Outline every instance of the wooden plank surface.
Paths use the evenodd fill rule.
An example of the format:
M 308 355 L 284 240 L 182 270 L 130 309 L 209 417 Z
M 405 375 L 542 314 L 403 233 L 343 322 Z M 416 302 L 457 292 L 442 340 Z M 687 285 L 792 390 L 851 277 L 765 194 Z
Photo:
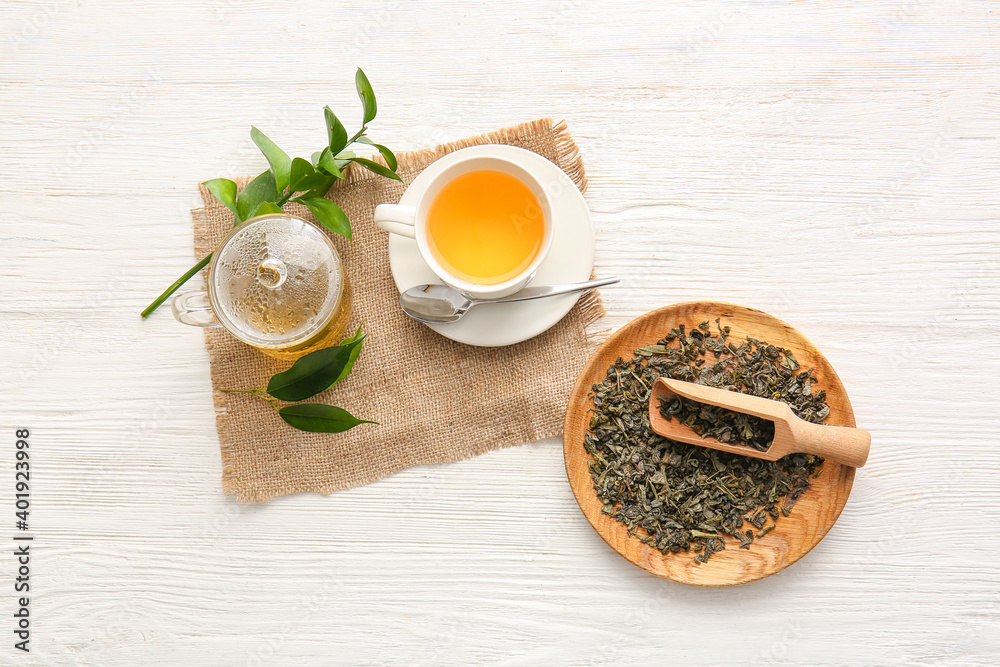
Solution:
M 786 1 L 628 4 L 581 0 L 548 3 L 204 2 L 51 0 L 0 4 L 0 423 L 4 432 L 2 504 L 13 533 L 14 429 L 32 432 L 32 653 L 13 649 L 14 558 L 0 555 L 0 664 L 689 664 L 994 664 L 1000 651 L 999 484 L 1000 400 L 991 380 L 1000 372 L 1000 164 L 997 6 L 989 2 L 796 3 Z M 811 339 L 835 367 L 850 394 L 858 424 L 873 433 L 872 453 L 836 526 L 810 554 L 778 575 L 733 589 L 705 590 L 660 580 L 619 558 L 590 528 L 573 499 L 557 440 L 498 451 L 458 464 L 412 469 L 361 489 L 241 506 L 221 493 L 219 453 L 202 334 L 176 324 L 165 310 L 143 323 L 137 311 L 192 263 L 190 215 L 201 179 L 257 173 L 264 163 L 247 136 L 253 123 L 293 154 L 307 154 L 324 139 L 321 108 L 328 103 L 353 125 L 358 119 L 352 72 L 362 66 L 375 87 L 380 111 L 370 135 L 397 150 L 420 148 L 543 116 L 566 119 L 585 161 L 597 241 L 596 272 L 624 279 L 603 292 L 611 330 L 658 306 L 705 298 L 757 307 L 783 319 Z

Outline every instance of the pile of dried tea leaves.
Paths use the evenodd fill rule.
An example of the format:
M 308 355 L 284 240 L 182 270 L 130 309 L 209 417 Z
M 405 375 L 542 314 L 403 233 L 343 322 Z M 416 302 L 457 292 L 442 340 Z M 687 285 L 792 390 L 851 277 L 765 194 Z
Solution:
M 733 537 L 741 548 L 749 549 L 754 539 L 772 530 L 781 515 L 787 516 L 797 500 L 820 472 L 822 458 L 797 453 L 773 462 L 712 450 L 663 438 L 651 430 L 648 415 L 651 388 L 656 378 L 663 376 L 787 402 L 797 416 L 819 424 L 829 413 L 824 391 L 812 392 L 813 370 L 802 371 L 792 352 L 749 337 L 738 343 L 729 341 L 730 328 L 717 321 L 715 335 L 707 321 L 688 331 L 680 324 L 659 342 L 635 350 L 635 359 L 619 359 L 608 370 L 604 381 L 592 386 L 594 407 L 584 445 L 591 458 L 590 469 L 596 491 L 604 506 L 603 511 L 628 527 L 629 533 L 665 553 L 694 550 L 696 563 L 705 563 L 712 554 L 725 548 L 725 536 Z
M 761 451 L 767 451 L 774 437 L 774 423 L 768 420 L 712 405 L 704 404 L 679 395 L 661 399 L 659 410 L 660 414 L 669 421 L 675 418 L 701 437 L 711 437 L 723 443 L 749 447 Z

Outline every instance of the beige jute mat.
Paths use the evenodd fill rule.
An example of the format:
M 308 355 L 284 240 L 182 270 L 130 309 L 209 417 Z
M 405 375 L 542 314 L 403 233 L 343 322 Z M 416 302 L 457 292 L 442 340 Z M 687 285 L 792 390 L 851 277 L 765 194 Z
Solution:
M 377 421 L 379 425 L 363 424 L 341 434 L 315 434 L 298 431 L 284 423 L 267 401 L 245 394 L 219 390 L 264 387 L 272 374 L 286 369 L 291 362 L 275 360 L 231 337 L 223 329 L 205 329 L 223 465 L 223 490 L 243 501 L 264 501 L 276 496 L 306 491 L 327 493 L 372 482 L 409 466 L 456 461 L 496 449 L 560 435 L 569 392 L 596 342 L 586 329 L 605 313 L 596 291 L 584 296 L 565 318 L 547 332 L 519 344 L 498 348 L 483 348 L 452 342 L 404 315 L 398 308 L 398 293 L 390 273 L 387 234 L 375 226 L 372 213 L 376 204 L 399 201 L 405 185 L 356 169 L 328 193 L 347 213 L 353 227 L 353 241 L 333 236 L 354 292 L 352 319 L 345 335 L 351 334 L 362 321 L 368 336 L 352 373 L 332 389 L 308 401 L 336 404 L 359 418 Z M 561 167 L 583 192 L 586 182 L 582 161 L 564 123 L 544 119 L 426 150 L 399 155 L 398 172 L 406 184 L 435 159 L 463 147 L 492 143 L 515 145 L 536 152 Z M 206 207 L 192 211 L 197 256 L 208 254 L 233 226 L 232 214 L 202 187 Z M 292 206 L 285 210 L 310 220 L 309 210 Z

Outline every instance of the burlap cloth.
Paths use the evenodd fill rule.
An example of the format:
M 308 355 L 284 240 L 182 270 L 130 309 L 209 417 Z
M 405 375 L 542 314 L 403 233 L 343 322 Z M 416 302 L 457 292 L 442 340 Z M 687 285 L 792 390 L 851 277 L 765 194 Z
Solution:
M 290 366 L 235 340 L 220 328 L 205 329 L 223 465 L 223 490 L 243 501 L 263 501 L 276 496 L 307 491 L 325 493 L 366 484 L 413 465 L 456 461 L 496 449 L 560 435 L 568 395 L 594 344 L 586 328 L 605 313 L 597 291 L 584 296 L 564 319 L 545 333 L 519 344 L 498 348 L 481 348 L 453 342 L 404 315 L 398 308 L 398 292 L 390 275 L 387 234 L 373 224 L 373 211 L 376 204 L 399 201 L 405 185 L 357 169 L 327 195 L 338 203 L 352 221 L 354 241 L 333 237 L 354 291 L 354 308 L 346 336 L 363 321 L 368 337 L 352 373 L 334 388 L 309 400 L 341 406 L 359 418 L 377 421 L 379 425 L 362 424 L 342 434 L 316 434 L 297 431 L 283 422 L 268 402 L 250 395 L 219 390 L 264 387 L 271 375 Z M 398 172 L 406 185 L 432 161 L 461 147 L 491 143 L 508 144 L 534 151 L 560 166 L 582 191 L 587 187 L 582 161 L 565 125 L 544 119 L 430 149 L 400 155 Z M 232 227 L 232 214 L 202 187 L 205 208 L 193 210 L 195 248 L 199 257 L 210 252 Z M 311 220 L 307 209 L 291 206 L 285 210 Z

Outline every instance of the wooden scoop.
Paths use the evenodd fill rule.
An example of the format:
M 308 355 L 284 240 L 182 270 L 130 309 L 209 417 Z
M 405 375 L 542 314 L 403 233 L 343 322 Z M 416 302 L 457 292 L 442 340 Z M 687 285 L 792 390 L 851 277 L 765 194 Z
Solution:
M 858 428 L 822 425 L 805 421 L 794 415 L 789 405 L 783 402 L 661 377 L 656 380 L 650 395 L 649 417 L 652 430 L 667 438 L 727 452 L 773 461 L 792 453 L 805 453 L 823 457 L 832 461 L 856 468 L 864 465 L 869 454 L 871 433 Z M 748 446 L 719 442 L 716 438 L 700 436 L 678 419 L 669 420 L 660 414 L 658 399 L 676 395 L 702 403 L 725 408 L 771 421 L 774 425 L 774 438 L 767 451 L 760 451 Z

